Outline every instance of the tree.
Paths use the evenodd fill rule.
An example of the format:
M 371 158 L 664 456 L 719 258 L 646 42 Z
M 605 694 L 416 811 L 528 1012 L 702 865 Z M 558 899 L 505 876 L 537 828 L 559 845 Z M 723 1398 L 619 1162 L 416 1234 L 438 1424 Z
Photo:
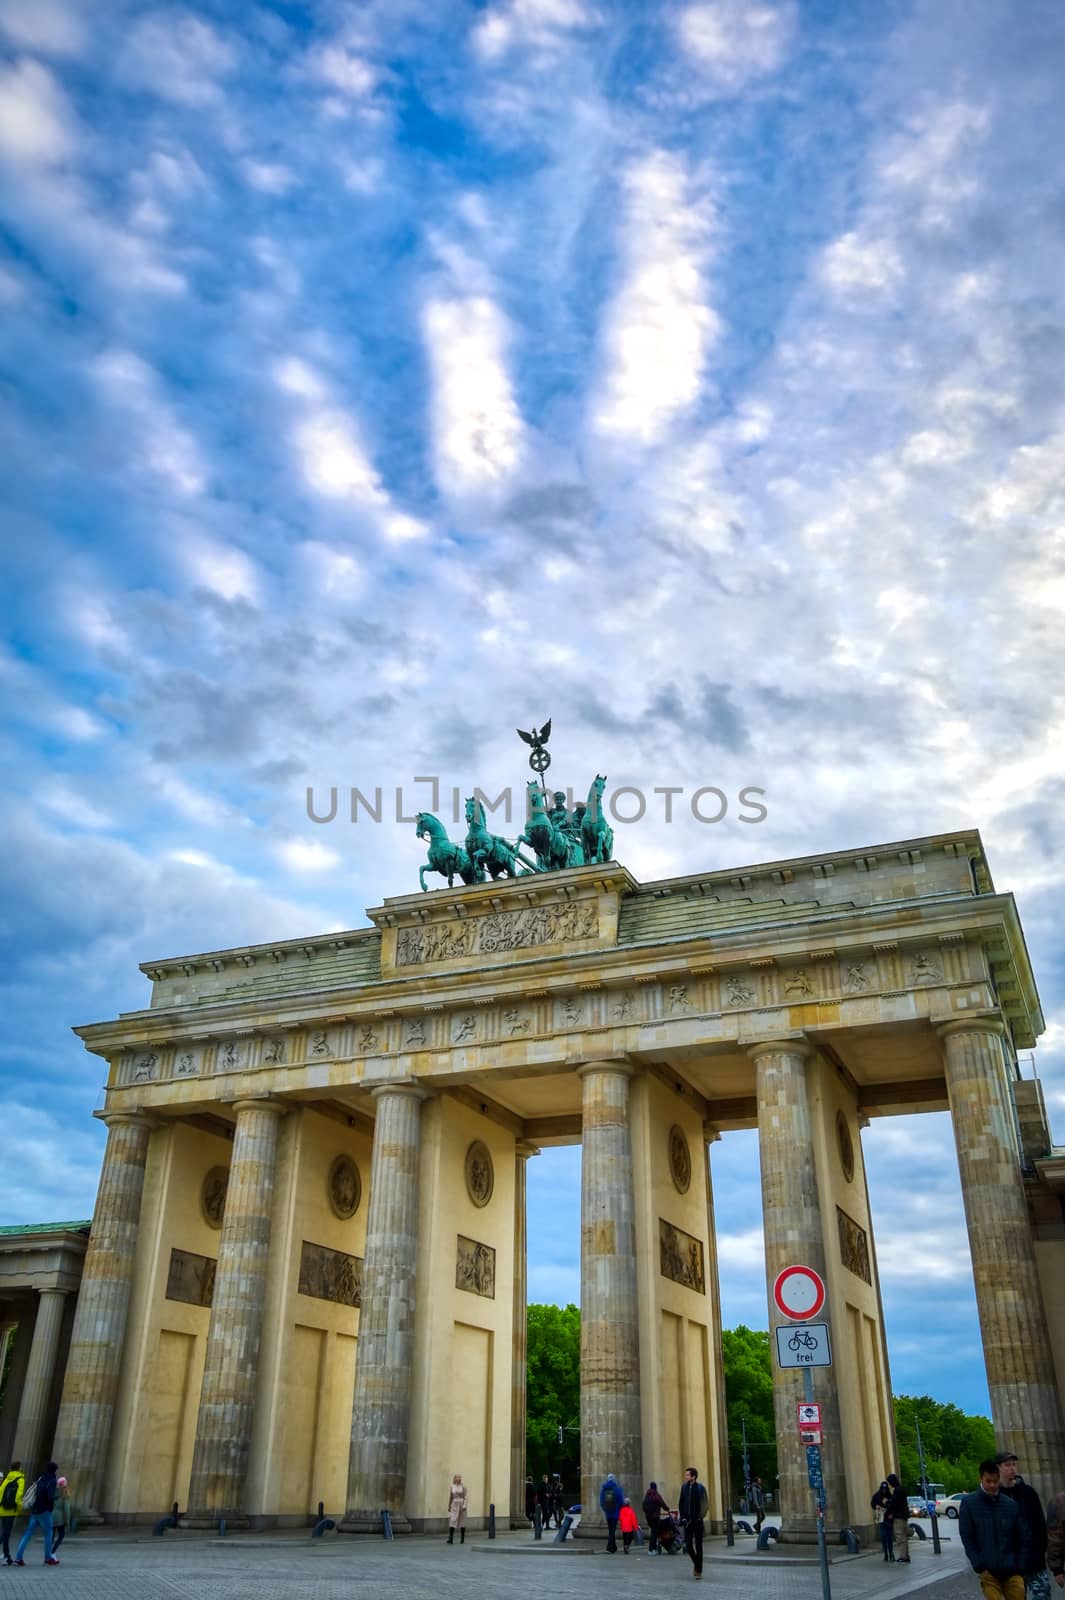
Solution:
M 543 1473 L 560 1473 L 567 1490 L 579 1487 L 580 1335 L 580 1312 L 574 1304 L 563 1308 L 554 1305 L 530 1304 L 527 1317 L 527 1471 L 537 1482 Z M 560 1427 L 563 1431 L 563 1444 L 558 1443 Z
M 979 1461 L 994 1455 L 996 1447 L 993 1425 L 987 1417 L 965 1414 L 954 1404 L 937 1402 L 930 1397 L 895 1396 L 894 1411 L 902 1481 L 908 1487 L 919 1488 L 920 1473 L 915 1430 L 920 1426 L 928 1481 L 944 1483 L 948 1493 L 976 1487 Z
M 777 1459 L 769 1333 L 741 1325 L 732 1330 L 722 1330 L 722 1345 L 729 1443 L 730 1475 L 737 1504 L 741 1497 L 744 1485 L 742 1454 L 743 1428 L 745 1423 L 751 1472 L 760 1476 L 766 1489 L 776 1494 Z

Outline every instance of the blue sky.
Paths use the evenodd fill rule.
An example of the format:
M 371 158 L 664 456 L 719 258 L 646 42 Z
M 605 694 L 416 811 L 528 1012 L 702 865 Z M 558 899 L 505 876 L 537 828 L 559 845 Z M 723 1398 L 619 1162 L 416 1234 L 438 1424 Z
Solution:
M 98 1168 L 100 1071 L 67 1029 L 144 1003 L 140 959 L 360 924 L 365 906 L 414 886 L 421 854 L 410 826 L 309 822 L 307 785 L 521 784 L 523 759 L 512 730 L 554 716 L 555 773 L 582 789 L 597 769 L 620 784 L 766 788 L 765 823 L 664 821 L 660 807 L 618 834 L 616 854 L 641 878 L 979 825 L 1000 887 L 1017 892 L 1050 1026 L 1038 1055 L 1058 1140 L 1065 1138 L 1065 983 L 1060 926 L 1065 778 L 1062 693 L 1063 233 L 1061 182 L 1065 16 L 1057 4 L 698 0 L 632 5 L 576 0 L 178 6 L 0 0 L 0 445 L 5 463 L 4 1028 L 6 1212 L 11 1220 L 89 1212 Z M 877 1123 L 866 1136 L 897 1388 L 986 1405 L 955 1166 L 943 1119 Z M 716 1151 L 726 1320 L 764 1321 L 755 1145 L 733 1134 Z M 575 1157 L 543 1156 L 530 1282 L 544 1298 L 576 1293 Z

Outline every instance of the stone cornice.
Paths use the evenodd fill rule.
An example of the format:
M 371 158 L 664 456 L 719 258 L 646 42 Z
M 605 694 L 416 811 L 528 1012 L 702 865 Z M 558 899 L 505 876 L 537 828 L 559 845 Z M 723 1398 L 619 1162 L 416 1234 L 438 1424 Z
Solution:
M 255 1037 L 301 1026 L 423 1014 L 430 982 L 435 1008 L 456 1009 L 514 1002 L 534 989 L 548 995 L 576 992 L 591 981 L 607 990 L 657 982 L 682 984 L 687 978 L 742 969 L 772 953 L 771 968 L 783 972 L 788 962 L 805 962 L 820 968 L 836 960 L 872 961 L 871 950 L 908 952 L 975 939 L 989 951 L 988 959 L 1007 970 L 1010 983 L 998 982 L 1002 1008 L 1012 1022 L 1018 1047 L 1029 1048 L 1044 1025 L 1012 895 L 985 895 L 969 897 L 946 896 L 823 912 L 785 925 L 733 928 L 710 935 L 521 958 L 487 972 L 480 966 L 400 977 L 335 991 L 295 990 L 291 993 L 128 1013 L 114 1021 L 75 1028 L 89 1049 L 110 1057 L 130 1048 L 154 1049 L 168 1041 Z

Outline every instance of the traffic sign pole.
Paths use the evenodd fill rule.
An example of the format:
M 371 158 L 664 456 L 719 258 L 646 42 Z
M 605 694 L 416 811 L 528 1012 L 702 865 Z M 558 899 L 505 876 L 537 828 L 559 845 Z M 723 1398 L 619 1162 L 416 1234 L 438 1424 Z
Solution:
M 823 1600 L 831 1600 L 830 1577 L 824 1521 L 825 1503 L 823 1476 L 820 1470 L 820 1446 L 807 1446 L 808 1473 L 813 1481 L 813 1474 L 810 1470 L 811 1458 L 815 1458 L 818 1464 L 817 1482 L 811 1484 L 814 1494 L 816 1520 Z M 808 1367 L 803 1367 L 804 1401 L 809 1404 L 814 1402 L 813 1383 L 813 1371 Z

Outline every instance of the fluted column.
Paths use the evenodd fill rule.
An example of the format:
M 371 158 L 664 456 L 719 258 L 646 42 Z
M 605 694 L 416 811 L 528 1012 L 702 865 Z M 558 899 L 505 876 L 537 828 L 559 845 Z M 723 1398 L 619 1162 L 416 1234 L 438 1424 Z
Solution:
M 641 1490 L 643 1474 L 641 1425 L 634 1184 L 629 1110 L 630 1064 L 614 1060 L 586 1064 L 578 1069 L 582 1091 L 581 1331 L 580 1386 L 583 1533 L 603 1526 L 598 1501 L 603 1478 L 612 1471 L 632 1499 Z
M 720 1130 L 712 1123 L 703 1123 L 703 1145 L 706 1193 L 708 1253 L 707 1268 L 707 1290 L 710 1314 L 708 1337 L 713 1368 L 714 1412 L 717 1423 L 717 1436 L 711 1443 L 714 1450 L 722 1503 L 719 1507 L 711 1502 L 710 1516 L 715 1523 L 731 1503 L 731 1495 L 727 1409 L 722 1338 L 722 1324 L 719 1271 L 710 1151 L 712 1144 L 720 1140 Z
M 263 1098 L 238 1101 L 234 1105 L 237 1119 L 216 1271 L 194 1448 L 187 1521 L 192 1525 L 215 1525 L 223 1516 L 230 1526 L 245 1521 L 244 1489 L 249 1457 L 270 1250 L 272 1200 L 276 1170 L 279 1124 L 286 1108 L 278 1102 Z
M 530 1157 L 539 1154 L 539 1149 L 525 1141 L 518 1139 L 515 1150 L 514 1222 L 514 1262 L 511 1413 L 510 1515 L 512 1527 L 526 1526 L 524 1484 L 526 1470 L 527 1386 L 527 1224 L 526 1191 L 527 1164 Z
M 957 1151 L 993 1419 L 999 1445 L 1019 1452 L 1027 1478 L 1048 1490 L 1065 1481 L 1065 1430 L 1037 1269 L 999 1023 L 989 1018 L 947 1023 L 938 1030 L 944 1042 L 946 1080 Z
M 55 1458 L 64 1462 L 71 1500 L 79 1507 L 79 1521 L 100 1522 L 98 1507 L 111 1432 L 128 1315 L 151 1121 L 139 1112 L 105 1114 L 108 1135 L 97 1198 L 75 1314 L 54 1446 Z
M 38 1472 L 44 1464 L 44 1433 L 54 1387 L 58 1352 L 67 1290 L 47 1286 L 39 1291 L 37 1316 L 16 1427 L 13 1457 L 20 1460 L 27 1472 Z
M 787 1039 L 752 1045 L 748 1051 L 755 1061 L 760 1163 L 770 1334 L 783 1321 L 770 1292 L 777 1274 L 789 1265 L 808 1265 L 827 1281 L 825 1246 L 806 1076 L 815 1054 L 803 1040 Z M 816 1523 L 804 1449 L 798 1439 L 796 1403 L 803 1398 L 803 1373 L 780 1370 L 773 1350 L 772 1362 L 780 1496 L 784 1532 L 800 1540 L 816 1537 Z M 846 1497 L 837 1387 L 832 1366 L 814 1372 L 815 1398 L 822 1406 L 823 1461 L 826 1496 L 826 1526 L 841 1526 L 846 1520 Z M 837 1340 L 843 1339 L 845 1330 L 838 1329 Z
M 352 1419 L 347 1509 L 342 1528 L 352 1532 L 379 1532 L 381 1509 L 389 1510 L 394 1529 L 410 1530 L 405 1514 L 406 1482 L 414 1346 L 421 1112 L 425 1091 L 415 1084 L 379 1086 L 374 1092 L 376 1110 Z

